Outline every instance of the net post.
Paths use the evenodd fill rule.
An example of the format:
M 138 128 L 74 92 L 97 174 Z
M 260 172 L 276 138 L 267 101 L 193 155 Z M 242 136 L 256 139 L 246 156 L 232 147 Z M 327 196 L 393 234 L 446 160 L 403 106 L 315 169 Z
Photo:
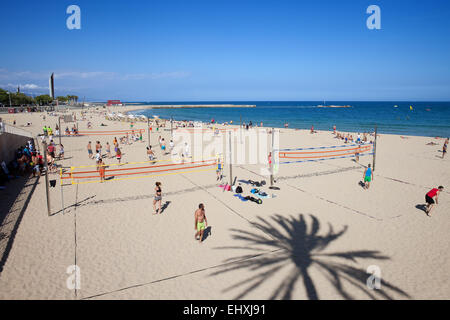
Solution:
M 148 139 L 148 144 L 149 148 L 151 146 L 150 139 L 150 120 L 147 116 L 147 123 Z
M 376 157 L 376 151 L 377 135 L 377 126 L 375 126 L 375 137 L 373 147 L 373 171 L 375 171 Z
M 61 195 L 62 211 L 63 215 L 64 213 L 64 205 L 63 188 L 63 181 L 62 177 L 63 171 L 62 173 L 62 168 L 60 168 L 60 181 Z
M 47 142 L 45 141 L 43 141 L 44 160 L 45 174 L 45 178 L 46 194 L 46 198 L 47 206 L 48 216 L 51 216 L 50 204 L 49 189 L 48 171 L 49 171 L 47 159 Z
M 231 187 L 233 182 L 232 171 L 232 153 L 231 136 L 231 131 L 229 131 L 229 170 L 230 178 L 229 176 L 230 181 L 230 185 Z
M 58 131 L 59 135 L 59 144 L 61 147 L 61 117 L 62 116 L 58 115 L 58 119 L 59 129 Z
M 270 168 L 270 187 L 273 187 L 274 182 L 273 171 L 274 153 L 274 128 L 272 128 L 271 139 L 271 151 Z

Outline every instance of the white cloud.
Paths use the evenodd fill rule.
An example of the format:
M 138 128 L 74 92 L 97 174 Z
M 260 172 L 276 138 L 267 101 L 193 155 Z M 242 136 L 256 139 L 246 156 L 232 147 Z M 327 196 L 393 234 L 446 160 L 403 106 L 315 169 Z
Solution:
M 55 78 L 59 79 L 70 78 L 88 79 L 89 78 L 105 78 L 109 79 L 114 78 L 118 75 L 114 72 L 100 72 L 94 71 L 96 72 L 55 72 Z
M 33 90 L 37 90 L 46 89 L 48 88 L 44 87 L 34 84 L 31 83 L 27 84 L 15 84 L 9 83 L 6 85 L 0 85 L 1 87 L 12 88 L 16 89 L 18 87 L 22 88 L 20 89 Z
M 189 72 L 180 71 L 168 72 L 158 72 L 134 73 L 124 74 L 116 72 L 98 71 L 54 71 L 55 77 L 57 79 L 88 79 L 121 80 L 143 80 L 148 79 L 152 80 L 157 79 L 169 79 L 184 78 L 190 76 Z M 12 71 L 10 71 L 4 68 L 0 68 L 0 79 L 5 79 L 12 81 L 23 82 L 33 80 L 48 81 L 49 78 L 52 72 Z
M 161 73 L 149 73 L 131 74 L 127 74 L 122 77 L 122 80 L 140 80 L 149 79 L 154 80 L 154 79 L 175 78 L 183 78 L 187 77 L 191 74 L 187 72 L 163 72 Z

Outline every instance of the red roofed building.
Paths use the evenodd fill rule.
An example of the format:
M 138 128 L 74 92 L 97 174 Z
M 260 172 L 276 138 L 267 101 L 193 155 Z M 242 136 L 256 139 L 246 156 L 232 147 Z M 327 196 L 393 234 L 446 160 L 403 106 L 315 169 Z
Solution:
M 120 100 L 108 100 L 107 102 L 107 106 L 121 106 L 123 105 Z

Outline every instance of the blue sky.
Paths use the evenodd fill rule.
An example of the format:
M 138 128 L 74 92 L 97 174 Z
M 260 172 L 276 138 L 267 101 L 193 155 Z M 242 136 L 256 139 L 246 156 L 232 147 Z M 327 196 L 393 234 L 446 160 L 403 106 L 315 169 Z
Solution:
M 129 101 L 322 100 L 450 100 L 450 2 L 445 0 L 421 1 L 362 1 L 358 0 L 274 1 L 197 1 L 193 0 L 175 1 L 103 1 L 57 0 L 51 1 L 2 1 L 0 25 L 3 39 L 0 54 L 0 87 L 10 89 L 20 84 L 23 91 L 36 94 L 47 92 L 48 78 L 51 72 L 56 72 L 56 95 L 76 94 L 89 100 L 119 99 Z M 66 26 L 67 6 L 75 4 L 81 8 L 81 30 L 68 30 Z M 374 4 L 381 8 L 381 30 L 370 30 L 366 27 L 367 7 Z

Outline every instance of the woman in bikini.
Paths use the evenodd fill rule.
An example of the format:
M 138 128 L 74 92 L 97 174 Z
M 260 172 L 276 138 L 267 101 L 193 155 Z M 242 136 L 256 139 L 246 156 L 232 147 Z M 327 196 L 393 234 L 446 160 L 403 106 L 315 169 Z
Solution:
M 99 159 L 98 163 L 97 164 L 97 169 L 99 172 L 100 178 L 100 182 L 103 183 L 105 179 L 105 175 L 106 167 L 103 163 L 102 159 Z
M 121 158 L 122 154 L 120 148 L 117 147 L 116 153 L 116 157 L 118 161 L 119 165 L 121 162 Z
M 161 213 L 162 194 L 161 186 L 161 182 L 156 182 L 155 185 L 156 185 L 155 190 L 155 195 L 153 203 L 154 211 L 156 212 L 153 214 L 158 214 L 158 212 Z M 156 204 L 159 203 L 159 207 L 158 211 L 156 208 Z

